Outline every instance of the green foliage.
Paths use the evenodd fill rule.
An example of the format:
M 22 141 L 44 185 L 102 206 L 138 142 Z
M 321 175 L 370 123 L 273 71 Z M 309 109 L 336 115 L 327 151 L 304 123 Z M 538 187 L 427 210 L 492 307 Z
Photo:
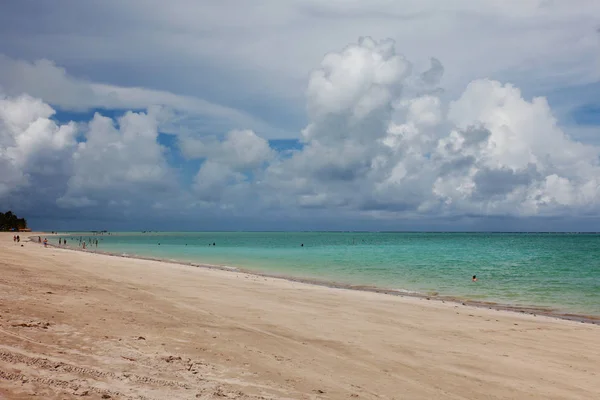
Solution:
M 19 218 L 11 211 L 4 213 L 0 213 L 0 231 L 5 231 L 22 229 L 27 228 L 27 221 L 23 218 Z

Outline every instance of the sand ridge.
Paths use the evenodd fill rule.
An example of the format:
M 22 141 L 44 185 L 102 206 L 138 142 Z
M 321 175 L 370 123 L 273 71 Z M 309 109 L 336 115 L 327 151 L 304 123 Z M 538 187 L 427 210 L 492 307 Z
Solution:
M 12 243 L 12 234 L 0 235 L 0 399 L 40 398 L 51 399 L 91 398 L 154 399 L 234 398 L 241 399 L 433 399 L 501 399 L 528 398 L 551 399 L 600 399 L 600 326 L 420 299 L 323 287 L 230 271 L 211 270 L 154 261 L 131 259 L 51 248 L 28 242 Z

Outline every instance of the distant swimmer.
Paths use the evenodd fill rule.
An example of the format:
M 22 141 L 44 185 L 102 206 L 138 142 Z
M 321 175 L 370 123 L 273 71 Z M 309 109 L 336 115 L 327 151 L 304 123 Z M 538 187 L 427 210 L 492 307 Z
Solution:
M 304 247 L 304 244 L 302 242 L 301 247 Z
M 476 275 L 473 275 L 472 280 L 474 282 L 478 281 L 477 280 L 477 279 Z
M 216 246 L 216 243 L 212 242 L 214 243 L 211 245 Z

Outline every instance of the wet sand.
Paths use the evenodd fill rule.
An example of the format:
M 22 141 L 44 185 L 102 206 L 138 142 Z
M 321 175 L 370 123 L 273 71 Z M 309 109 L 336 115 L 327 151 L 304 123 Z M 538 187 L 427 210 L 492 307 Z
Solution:
M 171 399 L 217 398 L 260 399 L 362 399 L 465 399 L 484 398 L 587 399 L 600 398 L 600 327 L 596 325 L 415 297 L 390 296 L 374 292 L 332 288 L 237 272 L 58 249 L 22 241 L 23 247 L 12 242 L 12 234 L 0 235 L 0 399 L 70 399 L 74 398 Z

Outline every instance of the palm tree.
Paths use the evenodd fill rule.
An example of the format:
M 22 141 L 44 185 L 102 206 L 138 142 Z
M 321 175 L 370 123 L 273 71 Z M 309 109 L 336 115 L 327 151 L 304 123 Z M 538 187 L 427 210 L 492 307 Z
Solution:
M 5 213 L 0 213 L 0 231 L 18 230 L 27 228 L 27 223 L 26 219 L 22 218 L 18 218 L 12 211 L 8 211 Z

